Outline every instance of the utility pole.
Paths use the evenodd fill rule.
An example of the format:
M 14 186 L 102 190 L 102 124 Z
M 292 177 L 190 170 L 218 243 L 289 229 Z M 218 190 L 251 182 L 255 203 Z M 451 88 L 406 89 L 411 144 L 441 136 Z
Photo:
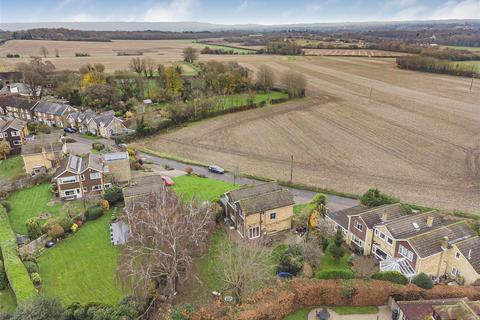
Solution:
M 240 176 L 240 171 L 238 166 L 236 166 L 234 167 L 233 176 L 233 183 L 235 186 L 236 182 L 236 178 Z
M 472 78 L 470 86 L 470 91 L 472 91 L 474 81 L 474 77 L 472 75 Z
M 292 183 L 293 179 L 293 163 L 294 157 L 295 156 L 291 155 L 291 164 L 290 168 L 291 166 L 290 171 L 290 183 Z

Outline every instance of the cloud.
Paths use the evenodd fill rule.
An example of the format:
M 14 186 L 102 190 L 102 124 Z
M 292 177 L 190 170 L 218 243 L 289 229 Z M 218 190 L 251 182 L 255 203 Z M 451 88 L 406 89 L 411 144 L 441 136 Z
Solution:
M 197 4 L 197 0 L 171 0 L 161 5 L 157 5 L 153 7 L 148 9 L 142 19 L 143 21 L 154 22 L 160 22 L 164 21 L 168 22 L 177 21 L 185 21 L 191 19 L 192 15 L 192 11 Z
M 430 17 L 432 19 L 480 19 L 480 0 L 462 0 L 460 1 L 448 1 L 442 5 L 434 9 Z

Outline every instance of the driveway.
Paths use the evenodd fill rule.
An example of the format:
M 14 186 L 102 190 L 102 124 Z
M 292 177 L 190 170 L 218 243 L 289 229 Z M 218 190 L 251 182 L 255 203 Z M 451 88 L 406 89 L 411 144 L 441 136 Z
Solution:
M 391 320 L 391 310 L 386 306 L 380 306 L 378 313 L 372 314 L 362 314 L 344 315 L 340 315 L 333 311 L 334 310 L 328 309 L 330 315 L 330 320 Z M 317 320 L 316 315 L 316 311 L 321 311 L 323 308 L 317 308 L 313 310 L 308 314 L 308 320 Z

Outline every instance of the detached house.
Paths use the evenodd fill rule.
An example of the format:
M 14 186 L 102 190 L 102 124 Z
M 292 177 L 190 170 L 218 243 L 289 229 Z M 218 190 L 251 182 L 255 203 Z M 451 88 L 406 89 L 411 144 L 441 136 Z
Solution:
M 292 220 L 294 199 L 290 191 L 274 183 L 265 183 L 260 185 L 246 187 L 225 193 L 222 200 L 227 217 L 233 224 L 238 233 L 244 238 L 253 239 L 262 236 L 290 229 Z
M 0 114 L 9 116 L 26 121 L 33 121 L 33 109 L 38 102 L 17 96 L 13 95 L 4 95 L 0 97 Z
M 54 126 L 63 128 L 66 123 L 66 119 L 69 113 L 74 111 L 75 109 L 68 105 L 50 102 L 44 101 L 39 101 L 33 109 L 33 118 L 37 121 L 48 125 L 49 126 Z
M 435 278 L 451 278 L 460 283 L 471 284 L 480 278 L 480 240 L 476 234 L 468 225 L 466 221 L 432 211 L 431 212 L 407 214 L 399 204 L 395 204 L 371 208 L 360 206 L 327 214 L 327 221 L 344 232 L 346 241 L 354 251 L 358 251 L 366 255 L 372 255 L 380 261 L 380 271 L 399 271 L 409 278 L 423 272 Z
M 21 154 L 22 146 L 24 144 L 26 136 L 28 135 L 27 123 L 24 121 L 18 119 L 0 118 L 0 141 L 4 140 L 8 142 L 10 147 L 10 155 L 17 155 Z
M 59 197 L 65 200 L 78 199 L 90 194 L 94 195 L 102 193 L 105 188 L 109 188 L 111 184 L 105 182 L 105 178 L 104 174 L 105 170 L 104 165 L 100 158 L 93 154 L 90 153 L 84 158 L 72 155 L 62 160 L 59 167 L 54 174 L 53 180 L 56 184 Z
M 22 152 L 21 152 L 24 163 L 24 168 L 27 174 L 31 174 L 33 175 L 41 173 L 45 173 L 58 165 L 60 161 L 64 156 L 66 151 L 64 145 L 61 141 L 60 136 L 59 136 L 53 134 L 51 135 L 38 136 L 35 140 L 27 142 L 22 148 Z

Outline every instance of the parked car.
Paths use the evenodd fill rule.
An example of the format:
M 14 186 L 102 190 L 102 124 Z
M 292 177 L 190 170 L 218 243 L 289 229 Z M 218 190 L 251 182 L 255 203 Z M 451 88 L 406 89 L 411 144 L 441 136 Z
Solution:
M 53 247 L 56 243 L 54 240 L 50 240 L 45 243 L 45 248 L 49 248 Z
M 73 128 L 69 127 L 65 127 L 64 130 L 64 132 L 69 133 L 74 133 L 77 131 Z
M 225 170 L 221 167 L 217 165 L 210 165 L 208 168 L 209 171 L 213 173 L 224 174 L 225 172 Z
M 165 186 L 171 186 L 175 185 L 175 183 L 170 177 L 166 176 L 161 176 L 161 179 Z

